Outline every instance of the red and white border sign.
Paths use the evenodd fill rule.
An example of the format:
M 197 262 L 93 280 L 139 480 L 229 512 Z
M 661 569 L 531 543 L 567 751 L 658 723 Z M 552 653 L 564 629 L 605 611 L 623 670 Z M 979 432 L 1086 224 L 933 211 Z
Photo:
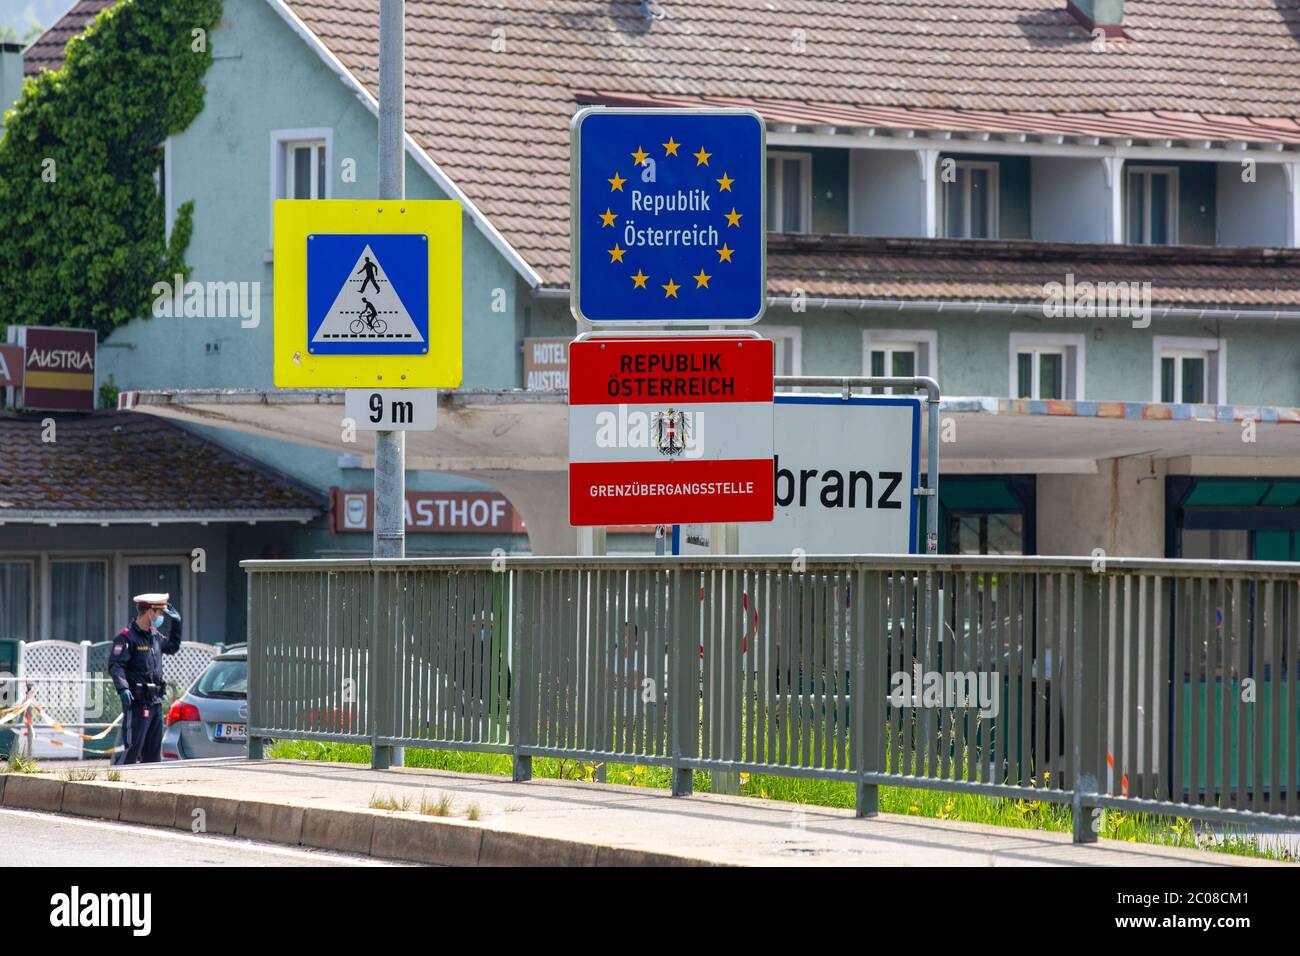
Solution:
M 770 521 L 773 517 L 773 343 L 769 340 L 738 336 L 682 337 L 614 337 L 575 341 L 570 348 L 569 434 L 569 521 L 573 526 Z

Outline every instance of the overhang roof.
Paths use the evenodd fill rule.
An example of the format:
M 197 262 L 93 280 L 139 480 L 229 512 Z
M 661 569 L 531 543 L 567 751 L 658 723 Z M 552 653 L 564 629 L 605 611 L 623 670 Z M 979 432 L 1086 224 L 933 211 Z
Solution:
M 986 138 L 991 134 L 1015 140 L 1022 138 L 1059 143 L 1064 138 L 1111 142 L 1201 146 L 1225 143 L 1300 146 L 1300 123 L 1291 118 L 1257 119 L 1246 116 L 1170 110 L 1143 110 L 1088 112 L 960 109 L 907 106 L 854 105 L 781 99 L 669 94 L 630 94 L 607 91 L 578 91 L 578 102 L 611 106 L 667 107 L 674 108 L 705 107 L 747 108 L 757 111 L 769 125 L 807 131 L 839 131 L 867 135 L 908 131 L 949 132 Z
M 1048 402 L 958 397 L 943 399 L 941 414 L 953 420 L 961 441 L 942 445 L 941 474 L 1040 473 L 1095 473 L 1100 460 L 1135 456 L 1168 459 L 1229 461 L 1250 473 L 1300 472 L 1300 409 L 1173 405 L 1133 402 Z M 439 428 L 430 432 L 406 433 L 407 467 L 455 473 L 488 483 L 507 496 L 523 516 L 535 554 L 573 554 L 577 541 L 567 515 L 567 394 L 513 390 L 457 390 L 439 393 Z M 227 428 L 356 454 L 359 445 L 342 441 L 343 392 L 334 390 L 259 391 L 238 389 L 126 392 L 119 397 L 122 407 L 174 420 Z M 1242 442 L 1245 419 L 1256 421 L 1258 441 Z
M 1286 309 L 1300 319 L 1300 250 L 1237 247 L 1159 246 L 1013 241 L 883 238 L 844 236 L 770 234 L 768 238 L 768 289 L 770 296 L 790 297 L 798 290 L 811 299 L 1033 304 L 1041 310 L 1048 282 L 1064 284 L 1071 275 L 1075 284 L 1150 283 L 1152 309 L 1236 311 L 1267 319 Z
M 323 496 L 284 477 L 276 475 L 176 425 L 159 419 L 117 412 L 100 412 L 78 415 L 0 413 L 0 523 L 130 523 L 306 521 L 323 515 Z M 54 431 L 52 441 L 45 420 L 52 418 Z

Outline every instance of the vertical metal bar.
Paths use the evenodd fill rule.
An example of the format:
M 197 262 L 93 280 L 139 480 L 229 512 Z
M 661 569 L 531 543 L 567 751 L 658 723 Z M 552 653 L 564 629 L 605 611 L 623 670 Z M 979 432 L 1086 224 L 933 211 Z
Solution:
M 1214 778 L 1211 782 L 1213 788 L 1208 795 L 1212 804 L 1224 808 L 1229 807 L 1229 726 L 1227 704 L 1231 672 L 1230 649 L 1229 610 L 1227 606 L 1227 582 L 1223 576 L 1217 576 L 1214 583 L 1215 643 L 1214 667 L 1216 679 L 1207 679 L 1207 694 L 1214 694 L 1218 697 L 1209 701 L 1216 727 L 1212 736 L 1217 752 L 1211 773 Z
M 404 0 L 381 0 L 379 59 L 380 84 L 379 107 L 379 172 L 378 183 L 380 199 L 401 199 L 404 195 Z M 375 504 L 374 555 L 378 558 L 400 558 L 405 556 L 404 511 L 405 477 L 405 432 L 376 432 L 375 443 L 374 493 Z M 372 755 L 372 766 L 383 767 L 402 762 L 400 752 L 385 746 L 384 753 Z
M 1207 643 L 1207 604 L 1205 580 L 1198 576 L 1191 578 L 1193 640 L 1190 649 L 1189 670 L 1190 718 L 1188 724 L 1188 744 L 1190 755 L 1189 803 L 1202 804 L 1201 773 L 1203 768 L 1202 751 L 1205 736 L 1202 724 L 1203 708 L 1201 699 L 1202 691 L 1202 659 Z
M 927 531 L 926 554 L 938 554 L 939 520 L 939 412 L 940 398 L 937 384 L 928 390 L 927 401 L 928 430 L 927 441 Z
M 809 659 L 803 688 L 808 711 L 811 734 L 811 749 L 805 757 L 805 764 L 811 766 L 822 766 L 822 756 L 826 709 L 825 702 L 824 669 L 824 636 L 829 628 L 826 611 L 828 584 L 824 573 L 814 574 L 809 590 L 811 598 L 809 638 Z
M 696 606 L 697 601 L 689 600 L 695 573 L 675 570 L 670 576 L 669 618 L 672 622 L 668 647 L 669 659 L 669 732 L 671 754 L 674 759 L 672 774 L 672 795 L 677 796 L 689 796 L 693 789 L 693 771 L 677 763 L 681 758 L 693 756 L 692 740 L 698 741 L 696 717 L 691 714 L 691 700 L 696 697 L 696 689 L 691 678 L 688 662 L 693 659 L 698 660 L 693 644 L 688 608 Z
M 1296 665 L 1300 651 L 1300 582 L 1287 582 L 1288 614 L 1284 629 L 1288 639 L 1284 670 L 1278 691 L 1285 689 L 1285 716 L 1284 725 L 1287 729 L 1286 754 L 1286 774 L 1279 768 L 1275 778 L 1285 783 L 1286 797 L 1286 815 L 1295 817 L 1297 809 L 1297 791 L 1300 787 L 1300 711 L 1297 705 L 1297 694 L 1300 689 L 1300 668 Z
M 918 724 L 920 717 L 917 711 L 920 700 L 920 674 L 922 670 L 923 643 L 919 633 L 922 628 L 922 617 L 917 605 L 917 588 L 919 572 L 907 568 L 902 574 L 902 609 L 906 626 L 904 668 L 913 680 L 911 684 L 911 699 L 906 704 L 904 731 L 906 742 L 904 749 L 905 773 L 911 777 L 920 777 L 922 770 L 918 756 Z
M 1173 764 L 1170 775 L 1172 784 L 1170 798 L 1175 803 L 1184 803 L 1185 759 L 1184 735 L 1187 729 L 1187 721 L 1184 713 L 1186 689 L 1186 676 L 1189 664 L 1191 603 L 1189 599 L 1187 577 L 1174 578 L 1175 619 L 1176 623 L 1173 648 L 1175 667 L 1172 675 L 1173 687 L 1173 708 L 1170 731 L 1173 739 Z
M 1086 797 L 1099 791 L 1104 731 L 1103 712 L 1097 706 L 1101 678 L 1099 662 L 1106 659 L 1108 642 L 1101 632 L 1104 615 L 1104 577 L 1092 572 L 1080 578 L 1082 600 L 1075 604 L 1076 632 L 1081 636 L 1072 647 L 1072 677 L 1075 686 L 1072 698 L 1074 734 L 1072 744 L 1078 777 L 1072 782 L 1073 839 L 1075 843 L 1096 842 L 1099 836 L 1093 820 L 1094 806 Z
M 1155 575 L 1152 586 L 1152 650 L 1150 666 L 1151 682 L 1151 703 L 1148 719 L 1151 729 L 1149 744 L 1151 776 L 1146 795 L 1156 799 L 1169 779 L 1167 760 L 1169 689 L 1169 656 L 1168 639 L 1171 614 L 1168 599 L 1169 587 L 1166 577 Z
M 878 570 L 863 571 L 860 567 L 856 574 L 857 588 L 853 601 L 854 614 L 853 633 L 854 664 L 853 677 L 849 698 L 853 723 L 852 738 L 855 743 L 855 769 L 862 773 L 877 773 L 883 770 L 881 750 L 881 689 L 887 675 L 882 673 L 884 658 L 884 633 L 883 574 Z M 857 817 L 876 816 L 879 811 L 879 785 L 858 782 L 855 803 Z
M 837 604 L 836 625 L 834 637 L 837 648 L 837 661 L 834 669 L 835 693 L 835 709 L 837 721 L 837 769 L 845 769 L 857 765 L 850 759 L 850 749 L 852 742 L 849 720 L 849 689 L 854 636 L 852 631 L 854 612 L 854 603 L 863 600 L 860 588 L 861 580 L 855 581 L 853 572 L 846 568 L 838 574 L 841 585 L 840 594 Z M 864 648 L 858 643 L 856 650 L 858 657 L 864 652 Z
M 1036 681 L 1034 751 L 1035 785 L 1041 788 L 1047 784 L 1049 746 L 1046 737 L 1049 668 L 1046 661 L 1051 652 L 1052 613 L 1054 598 L 1054 575 L 1047 573 L 1039 577 L 1039 619 L 1036 636 L 1035 675 Z
M 1122 792 L 1122 783 L 1131 755 L 1127 742 L 1127 732 L 1132 723 L 1131 694 L 1134 685 L 1133 646 L 1136 635 L 1134 623 L 1139 601 L 1139 589 L 1136 577 L 1130 574 L 1126 574 L 1117 579 L 1123 581 L 1123 595 L 1118 610 L 1118 625 L 1116 633 L 1116 685 L 1113 740 L 1113 778 L 1110 790 L 1112 794 Z
M 1281 770 L 1281 753 L 1280 744 L 1282 729 L 1283 675 L 1279 666 L 1280 650 L 1285 644 L 1286 636 L 1282 626 L 1281 604 L 1285 585 L 1270 580 L 1267 585 L 1269 596 L 1267 605 L 1269 617 L 1268 638 L 1268 659 L 1265 701 L 1268 708 L 1266 716 L 1269 720 L 1269 742 L 1270 756 L 1265 786 L 1269 794 L 1268 811 L 1275 814 L 1280 810 Z

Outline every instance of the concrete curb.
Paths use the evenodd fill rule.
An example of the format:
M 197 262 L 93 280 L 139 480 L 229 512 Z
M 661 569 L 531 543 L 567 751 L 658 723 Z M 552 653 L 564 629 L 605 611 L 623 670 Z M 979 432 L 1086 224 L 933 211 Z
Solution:
M 372 837 L 376 821 L 374 816 L 357 812 L 319 808 L 307 808 L 302 821 L 301 845 L 340 852 L 364 855 L 372 855 Z
M 371 855 L 382 858 L 446 866 L 479 866 L 483 829 L 474 825 L 439 819 L 422 819 L 384 815 L 375 817 Z
M 281 804 L 252 801 L 239 801 L 235 836 L 249 839 L 298 845 L 302 842 L 304 808 L 287 804 Z
M 123 789 L 109 785 L 78 781 L 65 783 L 63 790 L 62 813 L 103 819 L 118 820 L 123 796 Z
M 123 788 L 119 817 L 120 822 L 165 827 L 171 828 L 175 826 L 177 814 L 177 797 L 175 793 L 128 788 Z
M 19 809 L 41 810 L 49 812 L 61 812 L 64 785 L 62 781 L 50 777 L 31 774 L 13 774 L 7 775 L 8 781 L 3 790 L 4 806 Z
M 607 846 L 489 828 L 466 821 L 356 809 L 310 807 L 138 788 L 120 783 L 66 782 L 43 775 L 0 774 L 0 805 L 178 829 L 237 836 L 248 839 L 308 847 L 377 858 L 447 866 L 649 866 L 716 865 L 707 861 L 636 849 Z
M 175 828 L 200 833 L 213 833 L 235 836 L 240 801 L 226 798 L 177 793 L 175 815 L 171 825 Z

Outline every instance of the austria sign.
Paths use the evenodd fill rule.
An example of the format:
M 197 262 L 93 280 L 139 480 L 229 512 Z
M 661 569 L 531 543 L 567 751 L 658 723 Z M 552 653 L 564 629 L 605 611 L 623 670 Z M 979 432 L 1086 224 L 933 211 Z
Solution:
M 94 410 L 96 397 L 96 333 L 92 330 L 19 326 L 11 328 L 17 344 L 24 347 L 24 386 L 17 403 L 24 408 L 46 410 L 88 411 Z
M 719 336 L 662 338 L 610 338 L 575 341 L 570 348 L 570 452 L 569 479 L 570 523 L 577 526 L 710 522 L 763 522 L 773 518 L 773 347 L 770 340 Z

